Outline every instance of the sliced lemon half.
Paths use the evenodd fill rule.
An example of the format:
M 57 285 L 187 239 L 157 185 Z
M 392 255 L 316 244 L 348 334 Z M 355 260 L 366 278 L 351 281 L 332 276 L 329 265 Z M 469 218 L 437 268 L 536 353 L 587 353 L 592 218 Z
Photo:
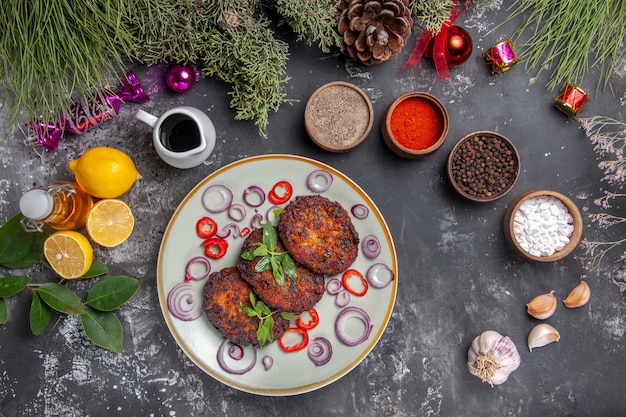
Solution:
M 52 234 L 44 241 L 43 249 L 44 255 L 53 270 L 64 279 L 73 279 L 81 277 L 88 271 L 92 264 L 93 258 L 93 249 L 88 239 L 81 233 L 74 231 L 60 231 Z
M 105 247 L 113 247 L 122 243 L 128 239 L 132 232 L 134 227 L 134 217 L 130 208 L 124 201 L 117 199 L 104 199 L 97 202 L 90 211 L 86 220 L 86 229 L 91 239 L 96 243 Z

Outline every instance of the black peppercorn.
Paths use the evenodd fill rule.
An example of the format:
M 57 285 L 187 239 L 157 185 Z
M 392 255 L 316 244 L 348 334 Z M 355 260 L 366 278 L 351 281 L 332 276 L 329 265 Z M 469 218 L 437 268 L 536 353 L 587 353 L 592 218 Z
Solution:
M 452 179 L 463 192 L 475 198 L 491 198 L 505 192 L 516 181 L 517 165 L 516 154 L 507 142 L 496 136 L 482 134 L 473 136 L 459 145 L 450 159 Z

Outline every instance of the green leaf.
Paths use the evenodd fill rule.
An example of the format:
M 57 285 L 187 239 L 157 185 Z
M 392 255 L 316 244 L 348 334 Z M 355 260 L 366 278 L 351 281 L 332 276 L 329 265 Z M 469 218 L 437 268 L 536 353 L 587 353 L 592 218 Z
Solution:
M 264 256 L 268 254 L 269 253 L 268 249 L 266 245 L 261 243 L 257 243 L 257 248 L 252 252 L 254 256 L 255 257 L 260 256 Z
M 256 311 L 251 307 L 246 305 L 242 305 L 240 306 L 242 310 L 243 311 L 250 317 L 256 317 L 258 316 Z
M 88 294 L 85 303 L 91 307 L 101 311 L 111 311 L 119 307 L 133 297 L 140 285 L 139 280 L 125 276 L 115 276 L 103 279 L 93 285 Z
M 259 300 L 256 304 L 255 309 L 259 312 L 261 317 L 264 316 L 268 316 L 272 314 L 271 310 L 269 308 L 264 302 L 260 301 Z
M 29 250 L 25 256 L 13 262 L 5 262 L 3 266 L 7 268 L 13 269 L 26 268 L 37 264 L 41 262 L 42 258 L 44 258 L 43 253 L 43 244 L 47 237 L 55 231 L 49 227 L 44 225 L 42 232 L 29 233 L 33 235 L 33 240 Z
M 108 269 L 105 264 L 98 260 L 94 259 L 91 266 L 87 272 L 80 278 L 82 279 L 89 278 L 93 278 L 99 276 L 105 275 L 108 273 Z
M 85 309 L 80 299 L 73 291 L 62 285 L 55 283 L 48 283 L 36 288 L 35 290 L 46 304 L 59 312 L 72 315 L 85 313 Z
M 294 320 L 298 318 L 299 316 L 299 314 L 291 312 L 287 312 L 283 311 L 281 312 L 280 313 L 281 317 L 282 317 L 286 320 Z
M 5 299 L 0 297 L 0 324 L 5 324 L 8 320 L 8 311 Z
M 117 353 L 121 352 L 123 344 L 123 328 L 118 318 L 113 312 L 96 310 L 92 308 L 87 307 L 81 317 L 81 322 L 86 335 L 94 344 Z
M 250 301 L 252 306 L 255 307 L 256 303 L 256 296 L 254 292 L 250 291 L 249 296 Z
M 20 222 L 24 215 L 20 213 L 8 220 L 5 224 L 0 227 L 0 265 L 5 266 L 15 263 L 27 255 L 33 242 L 34 234 L 25 231 Z
M 285 255 L 282 260 L 281 264 L 285 275 L 287 275 L 291 280 L 295 282 L 297 278 L 297 274 L 296 267 L 295 263 L 292 257 L 287 253 L 285 253 Z
M 36 336 L 42 333 L 48 325 L 52 315 L 52 312 L 49 306 L 42 302 L 40 295 L 36 292 L 33 292 L 33 298 L 31 304 L 29 319 L 32 334 Z
M 256 263 L 255 268 L 255 272 L 262 272 L 270 268 L 270 264 L 272 259 L 272 255 L 265 255 Z
M 32 279 L 32 277 L 24 276 L 9 276 L 0 278 L 0 297 L 9 297 L 19 293 L 25 288 Z
M 245 260 L 249 260 L 249 261 L 253 260 L 256 256 L 254 255 L 254 251 L 246 251 L 241 254 L 241 258 Z
M 266 222 L 263 228 L 263 242 L 269 251 L 273 251 L 276 249 L 278 238 L 275 230 L 273 226 L 270 222 Z

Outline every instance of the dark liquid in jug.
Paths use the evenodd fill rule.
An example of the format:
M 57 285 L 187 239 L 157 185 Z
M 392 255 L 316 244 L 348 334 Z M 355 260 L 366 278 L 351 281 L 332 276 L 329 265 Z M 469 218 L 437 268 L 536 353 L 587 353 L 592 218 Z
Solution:
M 194 119 L 184 114 L 175 114 L 166 118 L 161 125 L 160 130 L 160 140 L 164 147 L 173 152 L 186 152 L 199 146 L 201 142 L 200 130 Z

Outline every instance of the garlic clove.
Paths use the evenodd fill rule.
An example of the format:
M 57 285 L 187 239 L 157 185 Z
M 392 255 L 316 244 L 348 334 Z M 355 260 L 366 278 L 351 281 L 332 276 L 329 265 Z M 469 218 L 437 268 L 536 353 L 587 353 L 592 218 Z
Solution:
M 584 305 L 589 301 L 591 294 L 590 289 L 588 285 L 585 281 L 581 280 L 581 281 L 569 294 L 563 301 L 564 305 L 569 308 L 573 308 L 580 307 Z
M 554 342 L 558 342 L 560 339 L 560 334 L 555 328 L 548 324 L 542 323 L 534 327 L 530 332 L 528 336 L 528 346 L 531 353 L 533 348 L 542 347 Z
M 552 290 L 550 293 L 543 294 L 535 297 L 526 305 L 528 314 L 532 316 L 537 319 L 542 320 L 549 318 L 555 312 L 557 305 L 557 299 Z

